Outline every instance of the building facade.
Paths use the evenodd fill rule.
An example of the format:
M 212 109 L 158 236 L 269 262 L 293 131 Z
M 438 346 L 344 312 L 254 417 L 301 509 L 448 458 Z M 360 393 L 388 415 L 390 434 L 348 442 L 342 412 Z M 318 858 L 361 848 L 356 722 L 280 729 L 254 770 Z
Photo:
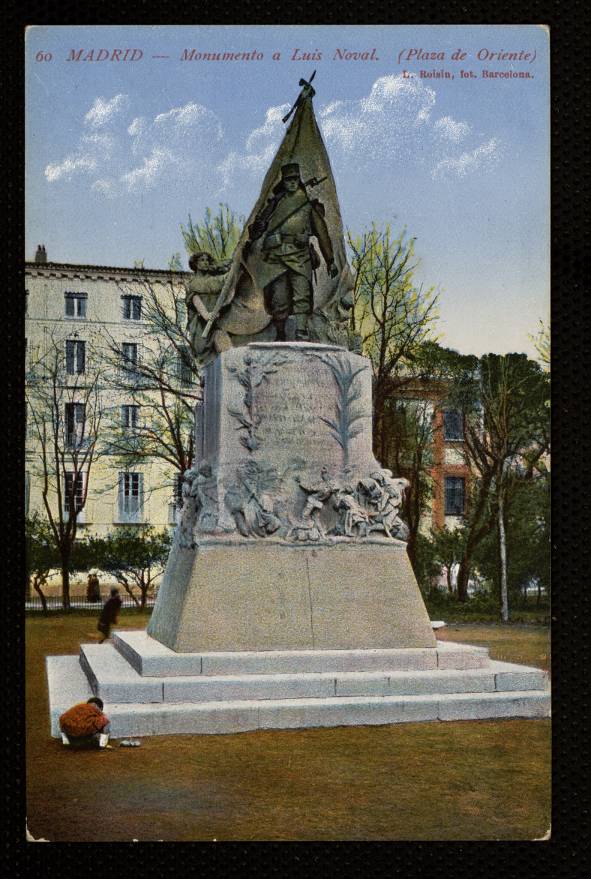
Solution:
M 452 530 L 463 524 L 470 484 L 471 471 L 465 459 L 463 446 L 464 434 L 463 414 L 456 410 L 444 408 L 440 403 L 433 410 L 433 466 L 431 472 L 433 483 L 433 494 L 431 506 L 431 525 L 436 528 L 447 527 Z
M 462 525 L 467 511 L 467 500 L 470 492 L 471 470 L 466 460 L 464 446 L 464 420 L 461 412 L 448 407 L 445 401 L 448 389 L 441 380 L 424 379 L 416 382 L 411 381 L 401 384 L 392 394 L 387 420 L 389 431 L 385 456 L 397 475 L 406 476 L 414 486 L 421 478 L 423 495 L 420 530 L 427 534 L 431 528 L 447 528 L 452 530 Z
M 85 507 L 78 513 L 79 533 L 103 535 L 122 525 L 149 524 L 161 529 L 176 524 L 175 506 L 177 499 L 178 472 L 170 463 L 156 457 L 127 465 L 114 446 L 109 447 L 109 435 L 125 438 L 133 433 L 148 415 L 138 403 L 137 387 L 133 381 L 133 366 L 149 356 L 155 341 L 145 318 L 146 293 L 149 289 L 159 301 L 183 303 L 186 273 L 132 268 L 51 263 L 44 248 L 39 247 L 35 259 L 25 264 L 26 358 L 27 375 L 34 373 L 36 365 L 58 352 L 63 374 L 57 407 L 65 460 L 59 493 L 54 479 L 49 488 L 50 503 L 55 504 L 70 493 L 72 474 L 68 469 L 68 455 L 83 449 L 90 436 L 90 409 L 88 388 L 94 383 L 96 390 L 92 415 L 96 418 L 96 403 L 100 410 L 100 434 L 89 472 L 76 473 L 75 504 L 86 494 Z M 43 471 L 38 427 L 29 403 L 27 408 L 25 513 L 43 512 Z M 113 382 L 113 351 L 119 349 L 125 368 Z M 194 381 L 194 377 L 182 375 L 183 383 Z

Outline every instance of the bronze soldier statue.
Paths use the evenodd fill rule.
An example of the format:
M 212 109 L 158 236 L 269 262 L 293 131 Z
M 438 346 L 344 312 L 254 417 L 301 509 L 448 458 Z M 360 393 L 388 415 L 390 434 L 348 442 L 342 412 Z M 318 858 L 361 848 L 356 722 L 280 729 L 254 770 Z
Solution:
M 278 341 L 286 340 L 286 319 L 293 314 L 295 318 L 297 339 L 308 339 L 308 318 L 313 312 L 313 297 L 312 278 L 313 272 L 320 264 L 319 258 L 310 241 L 311 236 L 316 236 L 331 279 L 337 276 L 338 270 L 334 262 L 333 248 L 324 217 L 324 207 L 318 199 L 309 199 L 305 185 L 301 180 L 299 164 L 290 163 L 282 166 L 280 183 L 274 188 L 274 194 L 249 228 L 251 243 L 262 237 L 262 259 L 265 265 L 264 273 L 265 279 L 264 293 L 266 310 L 272 316 Z

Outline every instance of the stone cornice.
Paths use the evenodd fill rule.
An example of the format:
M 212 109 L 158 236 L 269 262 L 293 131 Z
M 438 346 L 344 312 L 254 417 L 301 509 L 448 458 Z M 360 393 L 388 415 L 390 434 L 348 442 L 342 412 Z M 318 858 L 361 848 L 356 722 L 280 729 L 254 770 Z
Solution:
M 31 276 L 65 278 L 74 278 L 96 280 L 125 281 L 133 281 L 140 282 L 150 279 L 163 281 L 172 279 L 182 281 L 191 276 L 191 272 L 183 272 L 158 269 L 153 269 L 71 264 L 50 262 L 44 263 L 38 263 L 25 261 L 25 274 Z

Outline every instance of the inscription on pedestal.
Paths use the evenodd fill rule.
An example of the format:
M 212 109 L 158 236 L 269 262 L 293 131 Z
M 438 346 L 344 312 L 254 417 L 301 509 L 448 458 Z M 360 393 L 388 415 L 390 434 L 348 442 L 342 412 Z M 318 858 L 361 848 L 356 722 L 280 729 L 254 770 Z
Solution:
M 298 447 L 308 457 L 319 460 L 325 459 L 332 447 L 333 455 L 337 456 L 338 448 L 321 418 L 326 415 L 334 398 L 334 381 L 329 369 L 316 362 L 298 363 L 298 369 L 284 369 L 258 390 L 256 397 L 257 411 L 264 425 L 264 442 L 267 447 L 274 448 Z M 314 381 L 307 380 L 314 371 Z

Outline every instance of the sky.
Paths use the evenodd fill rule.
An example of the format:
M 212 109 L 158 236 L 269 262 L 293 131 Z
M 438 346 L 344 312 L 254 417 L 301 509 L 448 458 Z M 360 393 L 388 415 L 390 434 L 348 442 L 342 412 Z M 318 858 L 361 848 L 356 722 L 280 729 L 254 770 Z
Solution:
M 280 120 L 299 94 L 298 80 L 316 71 L 314 109 L 332 164 L 344 225 L 359 234 L 373 222 L 416 237 L 417 283 L 438 288 L 440 299 L 439 341 L 464 353 L 524 351 L 536 355 L 530 337 L 549 316 L 549 43 L 547 29 L 537 26 L 33 26 L 26 34 L 26 259 L 33 260 L 37 244 L 45 244 L 50 261 L 127 267 L 142 259 L 146 268 L 165 268 L 174 252 L 186 256 L 179 224 L 202 218 L 205 209 L 226 202 L 239 215 L 248 215 L 260 191 L 263 178 L 286 129 Z M 243 60 L 205 60 L 204 53 L 249 53 Z M 484 76 L 483 72 L 529 74 L 507 77 Z

